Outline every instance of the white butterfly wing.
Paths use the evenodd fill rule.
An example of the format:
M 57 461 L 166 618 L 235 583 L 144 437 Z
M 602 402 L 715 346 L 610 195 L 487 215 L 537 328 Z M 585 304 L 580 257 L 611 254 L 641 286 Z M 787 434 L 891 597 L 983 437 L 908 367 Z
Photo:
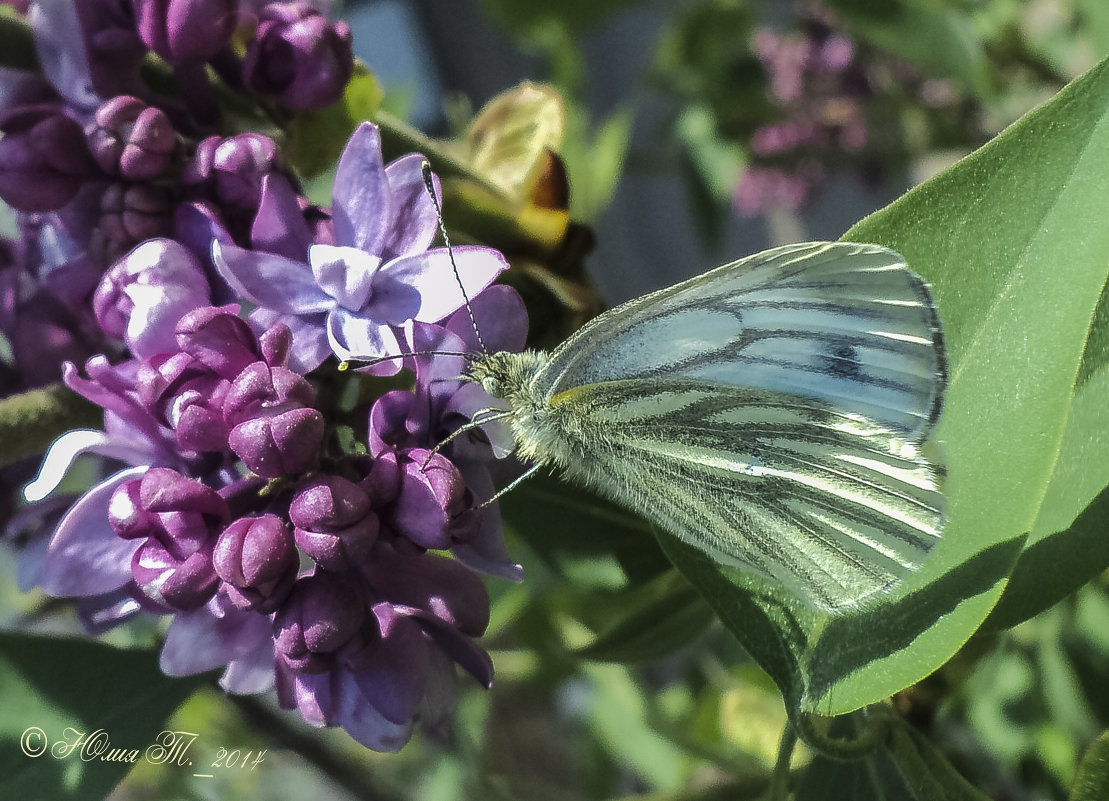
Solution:
M 886 425 L 910 439 L 918 440 L 937 417 L 946 367 L 938 320 L 926 284 L 907 268 L 901 256 L 880 246 L 849 243 L 808 243 L 771 249 L 629 302 L 594 319 L 558 348 L 538 381 L 549 397 L 572 387 L 613 380 L 687 377 L 812 397 Z
M 876 246 L 841 243 L 818 243 L 773 249 L 625 304 L 595 319 L 557 349 L 535 379 L 569 447 L 557 459 L 570 475 L 655 520 L 668 531 L 719 559 L 776 579 L 819 606 L 833 609 L 851 605 L 899 580 L 922 565 L 944 525 L 941 473 L 924 459 L 918 447 L 938 417 L 946 375 L 942 336 L 927 288 L 896 253 Z

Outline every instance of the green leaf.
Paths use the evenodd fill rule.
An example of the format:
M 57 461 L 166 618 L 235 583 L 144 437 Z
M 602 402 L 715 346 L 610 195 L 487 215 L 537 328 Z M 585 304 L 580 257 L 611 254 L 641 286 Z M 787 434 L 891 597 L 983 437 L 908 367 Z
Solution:
M 909 264 L 932 283 L 948 346 L 950 381 L 946 405 L 936 436 L 946 454 L 949 523 L 935 555 L 922 570 L 890 593 L 837 616 L 804 607 L 768 581 L 715 564 L 698 553 L 667 540 L 663 547 L 755 659 L 777 681 L 790 708 L 826 715 L 843 714 L 879 700 L 921 679 L 953 655 L 981 623 L 998 598 L 1028 531 L 1034 530 L 1062 454 L 1069 457 L 1067 469 L 1079 469 L 1078 447 L 1061 451 L 1068 424 L 1076 425 L 1075 439 L 1084 444 L 1109 424 L 1073 401 L 1074 382 L 1106 273 L 1109 231 L 1101 222 L 1109 210 L 1103 188 L 1109 181 L 1109 70 L 1102 64 L 958 165 L 851 229 L 844 239 L 883 244 L 905 254 Z M 1096 474 L 1080 482 L 1064 481 L 1067 508 L 1077 514 L 1105 485 L 1109 474 Z M 1095 378 L 1084 389 L 1096 407 Z
M 822 756 L 816 758 L 806 770 L 795 796 L 796 801 L 880 801 L 886 799 L 902 799 L 906 801 L 986 801 L 990 797 L 973 787 L 925 737 L 901 722 L 895 722 L 888 741 L 865 758 L 853 760 L 835 760 Z M 837 727 L 840 734 L 851 727 L 851 721 L 845 721 Z
M 1102 801 L 1109 796 L 1109 730 L 1106 730 L 1094 741 L 1086 751 L 1078 767 L 1077 773 L 1069 795 L 1069 801 Z
M 89 734 L 102 729 L 110 739 L 110 748 L 145 751 L 155 740 L 170 713 L 204 681 L 204 677 L 170 678 L 159 672 L 157 654 L 144 650 L 121 650 L 90 641 L 0 633 L 0 707 L 5 711 L 0 721 L 0 796 L 27 801 L 84 801 L 105 796 L 133 766 L 126 763 L 82 760 L 79 752 L 58 759 L 47 750 L 37 756 L 27 756 L 21 745 L 33 750 L 43 745 L 35 729 L 41 730 L 50 746 L 63 738 L 67 727 Z
M 621 615 L 619 621 L 601 634 L 591 644 L 575 651 L 580 657 L 601 661 L 629 662 L 659 658 L 670 654 L 703 633 L 716 617 L 701 596 L 681 577 L 670 571 L 620 597 Z
M 613 560 L 627 577 L 651 578 L 671 567 L 655 540 L 651 525 L 629 511 L 587 491 L 548 476 L 536 476 L 528 480 L 500 499 L 499 503 L 506 526 L 519 537 L 525 539 L 538 556 L 554 569 L 565 574 L 571 574 L 578 570 L 577 563 L 596 566 L 607 558 Z
M 947 454 L 949 521 L 937 553 L 918 577 L 926 582 L 1028 532 L 1054 531 L 1070 523 L 1109 483 L 1109 462 L 1102 455 L 1091 468 L 1082 456 L 1089 444 L 1106 436 L 1107 418 L 1098 412 L 1093 378 L 1077 398 L 1073 388 L 1106 275 L 1109 231 L 1102 223 L 1109 208 L 1103 189 L 1109 179 L 1109 65 L 1102 63 L 956 166 L 854 227 L 844 239 L 879 243 L 898 250 L 932 285 L 948 346 L 950 380 L 945 409 L 936 435 Z M 910 673 L 942 662 L 974 631 L 1002 588 L 999 582 L 992 591 L 971 594 L 929 634 L 930 650 L 910 646 L 887 660 L 886 668 Z
M 331 168 L 337 160 L 354 129 L 362 122 L 373 118 L 382 100 L 383 89 L 364 63 L 356 60 L 354 73 L 340 100 L 326 108 L 297 112 L 288 127 L 288 138 L 282 152 L 303 179 L 310 179 Z
M 860 38 L 894 55 L 913 62 L 932 75 L 957 80 L 967 89 L 984 95 L 988 90 L 985 47 L 970 15 L 960 10 L 933 3 L 898 0 L 876 4 L 868 0 L 829 0 L 829 4 L 849 31 Z
M 103 419 L 103 410 L 77 394 L 59 382 L 51 385 L 0 399 L 0 442 L 4 443 L 0 456 L 0 467 L 46 451 L 52 441 L 68 430 L 78 428 L 99 428 Z

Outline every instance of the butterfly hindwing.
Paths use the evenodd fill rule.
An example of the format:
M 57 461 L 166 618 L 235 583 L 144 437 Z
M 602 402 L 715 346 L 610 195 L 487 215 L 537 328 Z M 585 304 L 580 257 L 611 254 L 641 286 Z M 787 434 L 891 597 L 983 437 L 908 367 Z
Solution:
M 883 589 L 919 567 L 938 538 L 943 518 L 939 478 L 913 445 L 892 435 L 883 427 L 812 399 L 760 389 L 723 391 L 714 383 L 684 379 L 634 379 L 592 384 L 554 396 L 551 411 L 589 423 L 580 436 L 571 436 L 574 456 L 565 467 L 568 474 L 641 512 L 671 533 L 723 562 L 774 578 L 817 605 L 831 609 L 847 606 Z

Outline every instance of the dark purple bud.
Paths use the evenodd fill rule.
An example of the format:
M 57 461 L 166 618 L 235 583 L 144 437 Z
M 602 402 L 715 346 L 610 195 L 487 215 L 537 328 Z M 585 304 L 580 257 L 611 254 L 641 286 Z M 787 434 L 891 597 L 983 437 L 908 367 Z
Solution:
M 304 472 L 316 464 L 324 431 L 324 420 L 321 414 L 311 406 L 315 399 L 315 390 L 302 376 L 284 368 L 271 367 L 260 361 L 247 367 L 232 384 L 224 403 L 225 420 L 231 428 L 228 440 L 229 446 L 252 471 L 261 476 L 272 478 Z
M 235 29 L 238 0 L 132 0 L 136 19 L 136 27 L 144 44 L 162 58 L 174 65 L 201 62 L 212 57 L 227 45 Z
M 0 142 L 0 197 L 11 206 L 22 212 L 40 212 L 58 209 L 74 198 L 87 180 L 97 174 L 96 165 L 89 152 L 80 125 L 55 107 L 40 105 L 19 107 L 0 118 L 0 130 L 4 135 Z
M 228 446 L 254 473 L 262 477 L 273 478 L 305 472 L 316 464 L 324 430 L 324 419 L 316 409 L 296 408 L 272 416 L 257 418 L 236 425 L 229 433 Z
M 132 560 L 132 573 L 136 582 L 144 594 L 153 601 L 164 604 L 175 610 L 189 611 L 203 606 L 214 594 L 218 584 L 218 578 L 213 569 L 211 556 L 212 542 L 207 543 L 200 549 L 181 558 L 173 546 L 167 547 L 154 539 L 148 539 L 136 552 Z
M 402 483 L 399 495 L 388 512 L 388 524 L 394 532 L 425 548 L 434 549 L 447 549 L 452 545 L 451 530 L 452 520 L 466 509 L 466 490 L 464 482 L 456 466 L 439 452 L 431 456 L 425 467 L 423 463 L 428 457 L 429 451 L 425 449 L 412 449 L 401 456 Z
M 333 662 L 330 655 L 353 639 L 360 632 L 366 613 L 364 602 L 357 588 L 340 574 L 318 573 L 298 580 L 286 601 L 277 611 L 273 624 L 277 655 L 292 669 L 308 673 L 317 673 L 329 669 Z
M 238 306 L 231 305 L 220 307 L 203 307 L 187 314 L 179 320 L 176 329 L 176 337 L 179 348 L 221 377 L 232 381 L 249 365 L 259 360 L 262 354 L 257 338 L 246 322 L 237 315 Z
M 167 468 L 151 468 L 140 479 L 123 483 L 115 491 L 109 504 L 109 521 L 119 536 L 130 539 L 145 537 L 146 541 L 136 551 L 132 561 L 132 574 L 138 586 L 150 600 L 177 610 L 195 609 L 202 605 L 214 594 L 218 581 L 211 560 L 216 534 L 230 515 L 226 503 L 214 490 Z
M 263 179 L 280 168 L 277 146 L 268 136 L 250 132 L 223 139 L 211 136 L 201 142 L 182 176 L 182 181 L 187 185 L 205 187 L 218 203 L 252 211 L 257 209 L 261 195 Z
M 176 134 L 170 121 L 164 112 L 133 96 L 120 95 L 102 104 L 86 128 L 86 134 L 90 148 L 97 162 L 106 173 L 134 180 L 152 179 L 162 173 L 169 164 L 176 145 Z
M 322 568 L 334 571 L 344 570 L 366 562 L 377 536 L 379 527 L 377 516 L 371 510 L 371 499 L 360 486 L 338 476 L 330 475 L 313 478 L 300 487 L 290 506 L 289 515 L 293 524 L 296 543 Z
M 187 312 L 210 303 L 210 289 L 202 267 L 192 252 L 172 239 L 151 239 L 136 247 L 106 272 L 93 297 L 93 306 L 99 326 L 109 335 L 126 341 L 133 354 L 139 358 L 148 358 L 160 353 L 172 353 L 178 350 L 175 334 L 176 323 Z
M 136 387 L 139 399 L 159 423 L 173 429 L 182 448 L 198 451 L 226 451 L 228 431 L 222 415 L 223 400 L 230 386 L 230 382 L 209 370 L 186 353 L 179 352 L 155 364 L 145 362 L 139 369 L 136 380 Z
M 299 561 L 292 534 L 288 525 L 274 514 L 237 519 L 220 534 L 213 553 L 213 562 L 216 574 L 224 581 L 227 596 L 236 607 L 244 609 L 251 608 L 266 614 L 275 611 L 288 595 L 296 579 Z
M 128 248 L 145 239 L 168 236 L 172 231 L 172 203 L 167 189 L 150 184 L 136 184 L 114 183 L 107 187 L 100 199 L 100 231 L 106 241 L 105 248 L 109 253 Z
M 244 83 L 258 93 L 277 95 L 281 104 L 291 109 L 319 109 L 338 101 L 353 73 L 353 60 L 350 28 L 343 22 L 331 23 L 309 4 L 302 1 L 267 4 L 258 17 L 260 21 L 256 38 L 249 44 L 243 67 Z

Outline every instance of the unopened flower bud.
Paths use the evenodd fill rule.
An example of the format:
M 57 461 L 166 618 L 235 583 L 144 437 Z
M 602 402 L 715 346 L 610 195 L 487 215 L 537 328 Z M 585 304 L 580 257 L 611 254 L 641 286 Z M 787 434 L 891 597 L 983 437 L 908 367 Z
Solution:
M 158 238 L 145 241 L 112 266 L 105 274 L 93 297 L 93 306 L 99 326 L 109 335 L 125 340 L 134 355 L 141 358 L 178 351 L 174 330 L 179 319 L 188 312 L 211 302 L 209 284 L 202 268 L 193 253 L 175 240 Z
M 291 109 L 316 109 L 325 107 L 339 100 L 353 73 L 353 59 L 350 28 L 343 22 L 331 23 L 307 2 L 274 2 L 265 6 L 258 17 L 260 21 L 255 39 L 250 42 L 243 66 L 244 83 L 258 93 L 277 95 L 281 104 Z
M 286 601 L 277 611 L 274 621 L 275 644 L 277 653 L 290 668 L 308 673 L 323 672 L 331 667 L 333 653 L 353 639 L 358 633 L 365 619 L 365 604 L 357 588 L 339 575 L 328 573 L 318 573 L 298 580 Z
M 377 516 L 371 510 L 371 499 L 359 486 L 339 476 L 330 475 L 314 478 L 300 487 L 290 506 L 289 515 L 295 527 L 295 541 L 320 567 L 334 571 L 344 570 L 361 564 L 368 558 L 379 529 Z
M 277 609 L 291 590 L 296 578 L 298 563 L 297 552 L 289 526 L 275 515 L 268 514 L 260 517 L 241 518 L 231 523 L 220 535 L 213 553 L 213 562 L 216 574 L 224 581 L 227 597 L 240 609 L 252 608 L 267 614 Z
M 90 148 L 98 164 L 106 173 L 133 180 L 143 180 L 153 178 L 163 172 L 169 164 L 177 139 L 171 122 L 163 111 L 129 95 L 122 95 L 113 98 L 100 106 L 91 122 L 86 127 L 86 134 Z
M 439 452 L 429 457 L 426 449 L 413 449 L 402 456 L 402 479 L 400 493 L 388 513 L 388 521 L 391 528 L 421 547 L 432 549 L 448 549 L 452 544 L 450 530 L 454 518 L 466 509 L 466 494 L 464 481 L 456 466 Z
M 40 212 L 58 209 L 73 199 L 86 181 L 97 174 L 96 165 L 89 152 L 80 125 L 52 105 L 20 106 L 4 115 L 0 122 L 3 136 L 0 140 L 0 198 L 17 210 L 25 212 Z
M 231 428 L 228 441 L 229 446 L 252 471 L 261 476 L 272 478 L 304 472 L 316 463 L 324 431 L 323 415 L 311 406 L 315 399 L 315 391 L 303 376 L 283 368 L 271 367 L 260 361 L 247 367 L 232 384 L 224 403 L 225 420 Z
M 213 490 L 168 468 L 151 468 L 141 478 L 126 482 L 117 488 L 109 505 L 109 520 L 119 535 L 129 539 L 146 538 L 132 558 L 132 574 L 138 587 L 153 602 L 177 610 L 195 609 L 204 604 L 215 592 L 218 578 L 210 561 L 216 533 L 229 516 L 226 502 Z
M 174 65 L 196 63 L 212 57 L 227 45 L 234 31 L 237 17 L 238 0 L 133 0 L 137 30 L 144 44 L 162 58 Z

